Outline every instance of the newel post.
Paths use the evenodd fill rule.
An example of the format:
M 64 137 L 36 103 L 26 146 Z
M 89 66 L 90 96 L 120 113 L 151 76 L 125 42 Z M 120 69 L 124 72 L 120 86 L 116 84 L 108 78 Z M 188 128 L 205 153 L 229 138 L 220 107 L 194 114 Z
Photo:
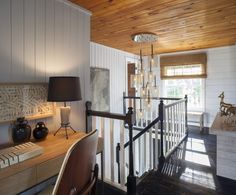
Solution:
M 128 108 L 128 113 L 126 114 L 126 118 L 125 122 L 128 124 L 129 128 L 129 162 L 129 174 L 127 178 L 127 195 L 135 195 L 136 193 L 136 177 L 134 175 L 134 170 L 133 153 L 133 131 L 134 117 L 133 108 L 131 107 Z
M 164 164 L 165 160 L 164 153 L 164 149 L 163 144 L 164 146 L 163 139 L 163 127 L 164 111 L 164 104 L 162 99 L 161 98 L 159 106 L 159 110 L 160 126 L 161 133 L 160 144 L 160 151 L 159 162 L 158 166 L 159 170 L 161 170 Z
M 86 107 L 86 114 L 85 112 L 86 116 L 86 133 L 88 133 L 92 131 L 92 115 L 90 114 L 92 103 L 89 101 L 87 101 L 85 105 Z
M 187 110 L 188 98 L 186 94 L 185 96 L 185 123 L 186 135 L 188 135 L 188 123 Z

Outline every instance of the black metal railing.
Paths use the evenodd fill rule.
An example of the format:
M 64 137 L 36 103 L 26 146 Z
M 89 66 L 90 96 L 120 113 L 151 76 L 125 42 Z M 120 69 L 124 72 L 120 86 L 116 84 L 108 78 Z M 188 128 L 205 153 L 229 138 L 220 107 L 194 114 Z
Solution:
M 156 118 L 145 127 L 143 128 L 138 127 L 134 127 L 132 128 L 141 131 L 131 139 L 133 140 L 129 139 L 130 140 L 123 145 L 124 149 L 129 146 L 131 142 L 133 143 L 136 140 L 152 128 L 159 123 L 158 134 L 160 134 L 160 155 L 158 158 L 158 169 L 160 169 L 161 170 L 164 164 L 166 158 L 164 155 L 164 145 L 163 140 L 164 130 L 163 126 L 164 118 L 164 108 L 165 104 L 162 102 L 166 100 L 177 101 L 182 99 L 180 98 L 169 98 L 161 97 L 159 98 L 151 98 L 154 100 L 160 100 L 160 102 L 158 108 L 158 112 L 159 114 L 157 118 Z M 185 139 L 186 139 L 188 133 L 187 129 L 187 95 L 185 95 L 185 120 L 186 136 L 182 139 L 178 145 L 177 144 L 171 153 L 175 151 L 178 146 Z M 117 142 L 116 151 L 116 159 L 118 170 L 118 181 L 120 184 L 120 161 L 119 152 L 121 147 L 119 142 L 118 144 Z M 142 99 L 139 97 L 129 96 L 125 96 L 125 92 L 123 95 L 123 110 L 125 113 L 126 109 L 126 99 L 131 99 L 133 100 Z M 136 109 L 136 105 L 135 101 L 133 102 L 134 110 Z M 135 122 L 132 124 L 136 124 L 136 120 Z
M 123 146 L 117 143 L 116 150 L 116 162 L 118 166 L 118 181 L 120 184 L 120 151 L 121 147 L 127 148 L 129 145 L 129 173 L 127 179 L 127 195 L 136 195 L 136 177 L 134 174 L 133 145 L 134 141 L 139 138 L 149 130 L 158 124 L 158 133 L 160 136 L 160 154 L 158 158 L 158 169 L 162 169 L 166 158 L 164 155 L 164 142 L 163 144 L 164 129 L 163 125 L 164 119 L 164 111 L 165 105 L 162 101 L 169 100 L 179 100 L 182 98 L 152 98 L 160 101 L 158 108 L 158 117 L 151 121 L 146 127 L 138 129 L 140 131 L 137 135 L 133 136 L 133 133 L 135 121 L 135 116 L 134 109 L 131 107 L 128 108 L 128 112 L 126 112 L 126 99 L 140 99 L 140 97 L 133 97 L 123 96 L 123 104 L 124 114 L 120 114 L 105 112 L 95 111 L 91 110 L 91 102 L 86 102 L 86 131 L 88 132 L 92 130 L 92 116 L 96 116 L 114 119 L 121 120 L 125 122 L 125 127 L 127 127 L 129 131 L 129 139 Z M 185 96 L 185 118 L 186 138 L 187 136 L 187 96 Z M 179 144 L 174 147 L 177 148 Z M 136 105 L 134 102 L 134 106 Z

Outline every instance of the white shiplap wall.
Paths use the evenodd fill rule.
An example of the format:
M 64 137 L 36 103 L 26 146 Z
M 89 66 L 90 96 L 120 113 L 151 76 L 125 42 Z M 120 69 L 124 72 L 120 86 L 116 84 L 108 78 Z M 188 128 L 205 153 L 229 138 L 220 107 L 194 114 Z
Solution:
M 135 62 L 136 56 L 132 54 L 122 51 L 108 47 L 92 42 L 90 44 L 90 67 L 104 68 L 109 69 L 110 73 L 110 112 L 117 113 L 123 113 L 123 94 L 126 90 L 127 84 L 126 78 L 127 66 L 126 64 L 129 62 Z M 104 145 L 105 153 L 104 151 L 105 156 L 104 167 L 106 167 L 105 172 L 105 179 L 110 178 L 111 174 L 111 167 L 114 167 L 115 173 L 114 177 L 117 182 L 117 164 L 115 163 L 111 166 L 112 159 L 111 161 L 110 148 L 110 134 L 111 130 L 110 125 L 110 120 L 106 118 L 105 122 L 104 133 L 104 141 L 105 141 Z M 113 139 L 115 146 L 119 142 L 120 134 L 120 124 L 118 120 L 115 120 L 114 125 L 115 123 Z M 101 130 L 100 123 L 98 120 L 96 129 Z M 115 155 L 115 147 L 112 147 L 114 153 Z
M 192 53 L 207 52 L 207 77 L 205 81 L 205 106 L 204 110 L 206 114 L 205 115 L 205 126 L 210 127 L 216 115 L 219 110 L 219 103 L 220 101 L 218 97 L 223 90 L 225 93 L 225 102 L 236 104 L 236 65 L 236 46 L 230 46 L 226 47 L 212 48 L 208 49 L 191 51 L 172 53 L 163 55 L 168 55 L 187 54 Z
M 110 111 L 112 112 L 119 113 L 123 113 L 123 94 L 126 90 L 126 82 L 127 62 L 134 62 L 137 57 L 136 55 L 119 50 L 108 47 L 92 42 L 90 44 L 90 66 L 93 67 L 101 68 L 105 68 L 110 70 Z
M 218 96 L 223 90 L 225 93 L 225 101 L 231 103 L 236 104 L 236 50 L 236 46 L 229 46 L 227 47 L 211 48 L 209 49 L 181 52 L 166 54 L 164 55 L 170 55 L 183 54 L 205 52 L 207 53 L 207 72 L 208 76 L 205 82 L 205 106 L 204 111 L 206 112 L 205 119 L 205 126 L 210 127 L 219 108 L 219 100 Z M 110 84 L 111 112 L 122 112 L 122 92 L 127 90 L 126 87 L 126 62 L 129 61 L 134 62 L 138 56 L 128 53 L 101 45 L 94 43 L 90 43 L 91 51 L 91 57 L 90 55 L 91 66 L 94 67 L 108 68 L 110 71 Z M 162 82 L 160 79 L 160 55 L 156 56 L 158 64 L 157 72 L 158 78 L 158 82 L 160 85 L 160 96 L 162 96 Z
M 90 13 L 83 9 L 65 0 L 0 0 L 0 83 L 13 82 L 21 83 L 24 82 L 47 82 L 49 76 L 65 75 L 76 76 L 80 76 L 81 81 L 82 95 L 83 101 L 79 102 L 73 102 L 72 106 L 71 121 L 74 128 L 84 129 L 85 125 L 84 108 L 84 101 L 89 98 L 90 91 L 89 88 L 90 76 L 89 72 L 90 48 L 89 44 L 90 38 Z M 0 143 L 8 141 L 8 133 L 9 123 L 0 125 Z M 45 120 L 47 126 L 51 129 L 57 128 L 59 124 L 59 109 L 55 117 Z M 32 127 L 37 121 L 31 121 Z
M 204 109 L 206 113 L 205 118 L 207 119 L 205 125 L 210 126 L 218 109 L 219 105 L 219 101 L 218 96 L 221 91 L 225 91 L 226 100 L 236 104 L 236 91 L 235 86 L 236 82 L 236 77 L 234 76 L 236 72 L 236 46 L 217 48 L 203 50 L 193 51 L 165 54 L 166 55 L 173 55 L 182 53 L 193 53 L 206 52 L 208 57 L 208 77 L 205 82 L 205 109 Z M 138 56 L 91 42 L 90 47 L 91 54 L 90 55 L 90 66 L 95 67 L 106 68 L 110 70 L 110 107 L 112 112 L 122 113 L 122 99 L 123 91 L 127 91 L 126 84 L 127 86 L 127 61 L 133 62 L 137 61 Z M 116 163 L 111 166 L 110 145 L 110 139 L 109 135 L 110 131 L 110 127 L 109 120 L 105 120 L 105 127 L 104 131 L 105 141 L 105 162 L 106 172 L 105 177 L 109 178 L 111 174 L 110 170 L 113 165 L 115 171 L 117 167 Z M 162 82 L 160 79 L 160 55 L 155 57 L 159 67 L 155 69 L 158 76 L 157 80 L 160 87 L 160 92 L 162 92 Z M 114 139 L 115 145 L 119 140 L 119 125 L 115 124 Z M 100 130 L 100 124 L 96 127 Z M 116 171 L 115 173 L 115 178 L 117 178 Z M 127 136 L 126 139 L 127 142 Z
M 208 61 L 207 66 L 208 70 L 207 71 L 208 75 L 206 81 L 206 105 L 207 121 L 207 125 L 210 126 L 215 118 L 216 114 L 219 110 L 219 104 L 220 100 L 218 97 L 221 92 L 224 91 L 225 97 L 225 102 L 236 104 L 236 46 L 232 46 L 230 47 L 225 47 L 210 49 L 207 50 L 207 55 Z

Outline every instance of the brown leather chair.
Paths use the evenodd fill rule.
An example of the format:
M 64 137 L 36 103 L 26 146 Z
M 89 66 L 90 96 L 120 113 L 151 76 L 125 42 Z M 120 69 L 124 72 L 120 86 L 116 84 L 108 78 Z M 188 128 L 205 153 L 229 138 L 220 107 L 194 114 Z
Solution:
M 96 194 L 96 186 L 98 174 L 98 166 L 99 165 L 95 164 L 96 160 L 96 154 L 98 138 L 98 134 L 97 130 L 95 130 L 73 144 L 66 154 L 65 158 L 52 193 L 54 195 L 72 195 L 76 194 L 79 195 Z
M 98 134 L 97 130 L 95 130 L 73 144 L 67 153 L 63 163 L 55 185 L 53 191 L 53 195 L 66 195 L 66 194 L 70 195 L 79 194 L 83 195 L 91 192 L 91 194 L 96 194 L 96 185 L 98 173 L 98 168 L 97 163 L 95 166 L 96 159 L 96 155 L 98 138 Z

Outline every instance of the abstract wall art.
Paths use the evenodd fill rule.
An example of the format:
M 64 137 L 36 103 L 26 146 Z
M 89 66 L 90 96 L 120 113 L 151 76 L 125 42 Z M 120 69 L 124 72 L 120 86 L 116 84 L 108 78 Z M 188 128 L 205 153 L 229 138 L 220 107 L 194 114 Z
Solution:
M 0 84 L 0 123 L 5 122 L 15 121 L 19 117 L 25 117 L 29 120 L 34 119 L 44 118 L 55 115 L 55 111 L 54 104 L 50 102 L 47 102 L 47 95 L 48 85 L 45 83 L 32 83 L 26 84 L 16 83 L 18 84 L 11 83 L 6 84 Z
M 91 96 L 92 106 L 92 110 L 108 112 L 110 111 L 110 82 L 109 69 L 97 68 L 95 68 L 91 67 L 90 70 L 91 88 L 92 92 Z

